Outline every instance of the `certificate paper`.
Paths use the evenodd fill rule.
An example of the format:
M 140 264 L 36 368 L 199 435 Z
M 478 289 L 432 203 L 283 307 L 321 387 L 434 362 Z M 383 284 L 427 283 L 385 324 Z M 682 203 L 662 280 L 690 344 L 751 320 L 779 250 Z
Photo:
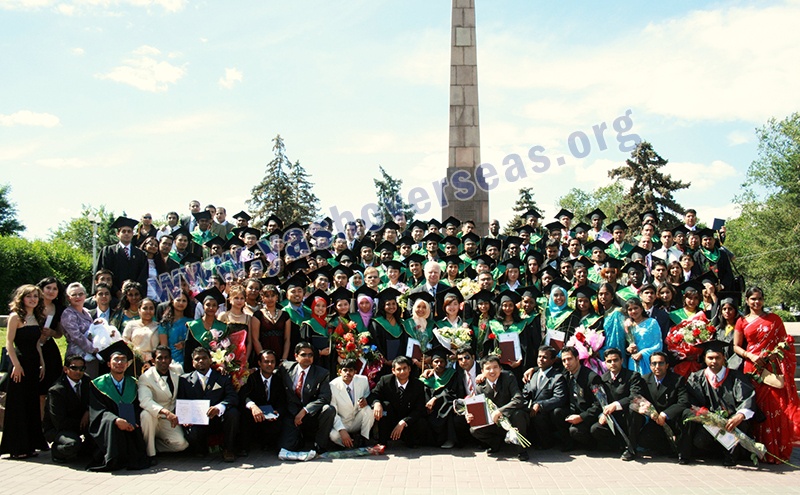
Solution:
M 176 402 L 176 408 L 175 412 L 178 418 L 179 424 L 198 425 L 209 425 L 209 420 L 207 413 L 210 406 L 210 401 L 205 399 L 197 400 L 178 399 Z
M 410 338 L 409 336 L 405 355 L 413 359 L 422 360 L 423 355 L 420 342 L 416 339 Z
M 501 352 L 500 360 L 502 364 L 511 364 L 521 359 L 522 355 L 520 341 L 518 333 L 511 332 L 509 333 L 503 333 L 497 334 L 497 339 Z
M 561 350 L 564 344 L 565 332 L 547 329 L 545 344 L 553 347 L 558 350 Z
M 721 429 L 715 426 L 707 425 L 703 425 L 706 430 L 726 449 L 730 451 L 739 443 L 738 439 L 731 433 Z
M 473 415 L 474 418 L 470 426 L 475 428 L 485 426 L 490 424 L 490 419 L 487 405 L 483 394 L 477 395 L 465 398 L 464 401 L 468 412 Z

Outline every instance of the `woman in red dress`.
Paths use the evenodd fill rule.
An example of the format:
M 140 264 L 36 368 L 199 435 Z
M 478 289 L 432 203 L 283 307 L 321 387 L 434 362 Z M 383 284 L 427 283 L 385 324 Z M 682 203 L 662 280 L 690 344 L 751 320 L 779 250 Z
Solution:
M 770 454 L 787 461 L 792 455 L 792 444 L 800 440 L 800 405 L 794 380 L 796 361 L 793 338 L 787 334 L 781 318 L 774 314 L 763 312 L 764 300 L 763 291 L 757 287 L 750 287 L 745 294 L 749 314 L 737 321 L 734 333 L 734 352 L 744 359 L 744 372 L 753 378 L 756 391 L 756 403 L 766 416 L 766 420 L 755 425 L 754 438 L 765 445 Z M 777 375 L 777 380 L 772 377 L 765 379 L 761 377 L 764 370 Z M 777 459 L 765 457 L 764 461 L 777 463 Z M 779 383 L 781 377 L 783 382 L 782 388 L 776 388 Z

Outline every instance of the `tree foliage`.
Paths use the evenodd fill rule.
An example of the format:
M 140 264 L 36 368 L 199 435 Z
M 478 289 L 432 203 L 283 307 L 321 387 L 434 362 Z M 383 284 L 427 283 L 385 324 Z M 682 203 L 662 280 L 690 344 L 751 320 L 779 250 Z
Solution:
M 671 226 L 680 223 L 680 216 L 684 213 L 684 209 L 673 197 L 673 192 L 690 187 L 689 183 L 673 180 L 670 175 L 663 173 L 659 170 L 669 162 L 657 153 L 649 142 L 643 141 L 631 152 L 631 158 L 626 160 L 626 164 L 613 170 L 609 171 L 609 177 L 630 182 L 631 186 L 616 209 L 617 215 L 630 225 L 639 225 L 639 213 L 650 210 L 654 210 L 658 213 L 660 225 Z
M 17 218 L 16 204 L 10 200 L 11 185 L 5 184 L 0 186 L 0 236 L 16 235 L 24 231 L 26 228 Z
M 317 218 L 319 200 L 313 192 L 313 183 L 309 181 L 309 176 L 301 165 L 299 161 L 291 162 L 287 156 L 284 141 L 279 134 L 273 140 L 273 148 L 274 158 L 267 164 L 264 176 L 261 182 L 251 189 L 251 198 L 247 200 L 248 208 L 254 218 L 252 225 L 257 228 L 262 228 L 266 223 L 267 218 L 273 214 L 278 216 L 287 224 L 294 221 L 303 222 L 308 222 Z
M 61 223 L 52 234 L 51 241 L 60 241 L 91 256 L 93 247 L 92 238 L 93 228 L 90 219 L 95 214 L 98 221 L 97 233 L 98 237 L 97 242 L 98 253 L 101 248 L 107 245 L 118 243 L 115 230 L 111 226 L 116 217 L 113 212 L 107 211 L 104 205 L 96 209 L 88 205 L 81 205 L 81 215 Z
M 381 225 L 392 219 L 396 213 L 403 213 L 409 223 L 413 220 L 415 212 L 412 205 L 404 202 L 401 192 L 403 181 L 399 179 L 395 179 L 385 171 L 382 166 L 378 166 L 381 174 L 381 179 L 373 179 L 376 190 L 377 204 L 379 207 L 379 211 L 376 215 L 376 224 Z
M 583 221 L 586 214 L 599 207 L 609 218 L 617 218 L 619 214 L 617 208 L 622 202 L 624 198 L 624 186 L 619 181 L 612 184 L 598 188 L 591 192 L 587 192 L 578 188 L 573 188 L 569 190 L 567 194 L 561 197 L 558 201 L 559 207 L 572 211 L 575 215 L 576 221 Z
M 541 211 L 537 203 L 533 197 L 534 193 L 532 187 L 526 187 L 519 190 L 519 196 L 515 204 L 512 208 L 515 214 L 505 227 L 503 233 L 507 235 L 510 235 L 525 223 L 525 219 L 521 215 L 525 212 L 531 209 Z
M 768 304 L 773 305 L 784 303 L 791 306 L 800 306 L 800 289 L 798 282 L 800 275 L 800 259 L 795 255 L 800 245 L 800 167 L 800 113 L 796 113 L 781 121 L 772 119 L 756 132 L 759 139 L 758 156 L 749 167 L 743 191 L 735 200 L 741 208 L 741 216 L 727 222 L 727 247 L 736 254 L 736 264 L 745 276 L 748 285 L 759 285 L 764 289 Z

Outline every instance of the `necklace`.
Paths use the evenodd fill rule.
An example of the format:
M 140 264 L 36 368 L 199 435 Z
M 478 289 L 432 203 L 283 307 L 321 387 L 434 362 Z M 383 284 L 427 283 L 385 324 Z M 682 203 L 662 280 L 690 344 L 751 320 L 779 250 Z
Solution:
M 274 313 L 271 313 L 266 307 L 264 308 L 263 308 L 262 312 L 267 320 L 271 323 L 275 323 L 277 320 L 280 312 L 278 308 L 275 308 L 275 309 Z

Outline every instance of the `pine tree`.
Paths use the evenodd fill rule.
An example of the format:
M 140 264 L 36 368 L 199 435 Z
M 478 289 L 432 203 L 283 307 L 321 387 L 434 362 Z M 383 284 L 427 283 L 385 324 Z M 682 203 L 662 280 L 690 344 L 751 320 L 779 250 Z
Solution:
M 394 215 L 401 213 L 405 214 L 406 220 L 410 223 L 413 219 L 415 212 L 412 205 L 404 202 L 401 193 L 403 181 L 392 177 L 380 166 L 379 167 L 383 180 L 373 179 L 376 190 L 377 202 L 380 210 L 376 217 L 376 221 L 378 225 L 382 225 L 388 221 L 393 220 Z
M 9 198 L 11 188 L 9 184 L 0 185 L 0 235 L 6 236 L 19 234 L 27 228 L 18 221 L 16 206 Z
M 673 226 L 680 223 L 679 216 L 684 214 L 684 209 L 673 197 L 673 192 L 690 187 L 690 183 L 673 180 L 670 175 L 658 171 L 669 162 L 663 158 L 655 151 L 650 143 L 643 141 L 631 152 L 631 159 L 626 160 L 625 165 L 609 171 L 609 178 L 621 179 L 631 182 L 631 187 L 616 210 L 618 214 L 629 226 L 640 225 L 639 213 L 651 210 L 658 212 L 660 226 Z
M 274 158 L 267 164 L 264 177 L 261 182 L 251 190 L 252 199 L 247 200 L 248 208 L 254 219 L 251 225 L 257 228 L 262 228 L 265 224 L 268 217 L 273 214 L 279 217 L 287 224 L 301 218 L 295 200 L 295 193 L 290 177 L 293 165 L 287 157 L 284 142 L 279 134 L 273 140 L 274 144 L 273 148 Z
M 303 223 L 307 223 L 317 219 L 319 215 L 319 200 L 313 191 L 314 184 L 310 182 L 308 174 L 300 164 L 299 159 L 289 167 L 289 182 L 292 186 L 292 201 L 295 205 L 296 209 L 296 215 L 294 220 Z
M 540 210 L 537 203 L 533 198 L 533 187 L 527 187 L 519 189 L 519 197 L 512 209 L 515 213 L 514 217 L 511 219 L 505 227 L 503 233 L 507 235 L 511 235 L 520 227 L 525 224 L 525 219 L 520 215 L 531 209 Z

